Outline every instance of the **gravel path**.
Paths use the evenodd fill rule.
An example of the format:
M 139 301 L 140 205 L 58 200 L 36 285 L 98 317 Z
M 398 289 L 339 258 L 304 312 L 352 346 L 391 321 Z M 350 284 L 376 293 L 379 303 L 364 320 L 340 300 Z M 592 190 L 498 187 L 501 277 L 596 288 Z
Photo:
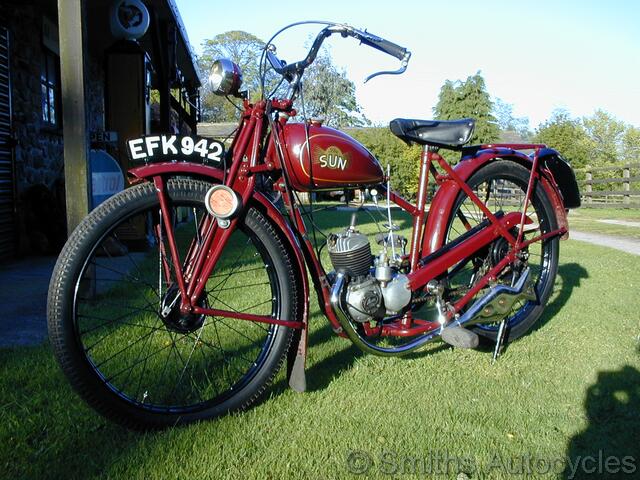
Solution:
M 624 252 L 636 255 L 640 255 L 640 241 L 632 239 L 602 234 L 582 232 L 570 229 L 569 235 L 570 239 L 582 241 L 598 245 L 616 249 Z
M 46 307 L 48 285 L 56 257 L 30 257 L 26 259 L 18 260 L 0 266 L 0 283 L 2 287 L 0 291 L 0 347 L 30 345 L 41 344 L 47 336 Z
M 628 221 L 623 220 L 603 219 L 599 219 L 601 220 L 597 220 L 597 222 L 601 223 L 631 227 L 640 227 L 640 222 Z

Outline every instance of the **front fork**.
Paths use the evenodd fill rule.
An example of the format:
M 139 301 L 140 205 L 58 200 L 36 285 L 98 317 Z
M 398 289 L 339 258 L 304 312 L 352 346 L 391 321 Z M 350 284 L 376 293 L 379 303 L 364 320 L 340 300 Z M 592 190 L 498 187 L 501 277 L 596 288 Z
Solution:
M 233 219 L 227 228 L 221 228 L 214 217 L 207 215 L 198 227 L 198 235 L 191 243 L 184 262 L 180 258 L 172 222 L 172 217 L 166 192 L 166 182 L 164 177 L 158 175 L 152 179 L 159 199 L 161 221 L 163 226 L 173 269 L 173 273 L 180 295 L 180 310 L 183 315 L 191 314 L 198 308 L 198 304 L 209 277 L 221 255 L 224 247 L 234 230 L 237 219 Z M 160 249 L 166 283 L 172 283 L 171 271 L 164 244 L 160 238 Z M 161 230 L 157 229 L 161 235 Z
M 180 296 L 180 313 L 184 315 L 195 314 L 230 318 L 274 325 L 279 325 L 297 329 L 303 328 L 304 323 L 299 321 L 278 319 L 268 315 L 258 315 L 229 310 L 215 309 L 201 305 L 201 299 L 210 275 L 221 256 L 225 246 L 237 226 L 240 217 L 233 218 L 227 228 L 220 227 L 215 217 L 206 217 L 203 223 L 199 228 L 201 240 L 201 245 L 197 245 L 198 238 L 193 240 L 186 256 L 187 261 L 183 262 L 180 258 L 172 224 L 172 217 L 166 192 L 166 182 L 160 175 L 153 178 L 160 204 L 160 215 L 173 268 L 173 273 Z M 168 256 L 162 254 L 166 251 L 163 244 L 160 249 L 162 258 L 162 271 L 170 276 L 164 280 L 169 284 L 173 283 L 171 276 L 171 267 Z
M 164 230 L 173 268 L 173 273 L 180 295 L 180 310 L 183 315 L 192 313 L 199 308 L 198 304 L 210 275 L 220 257 L 224 247 L 235 228 L 237 219 L 233 219 L 227 228 L 221 228 L 213 216 L 207 215 L 198 228 L 199 234 L 192 242 L 186 256 L 186 261 L 183 263 L 178 250 L 172 223 L 172 217 L 166 192 L 166 182 L 163 176 L 154 176 L 153 181 L 159 200 L 161 221 Z M 160 238 L 160 249 L 166 282 L 171 283 L 171 271 L 164 244 Z M 161 235 L 161 230 L 157 229 Z
M 161 227 L 163 226 L 167 239 L 171 260 L 174 266 L 174 274 L 176 283 L 181 294 L 181 300 L 180 309 L 182 314 L 187 314 L 192 312 L 191 306 L 187 301 L 187 290 L 183 273 L 181 266 L 182 265 L 176 243 L 172 223 L 172 217 L 170 214 L 165 188 L 165 182 L 164 178 L 160 176 L 155 176 L 153 180 L 159 200 L 160 208 L 160 219 L 157 231 L 160 238 L 158 239 L 165 277 L 167 283 L 171 283 L 171 269 L 167 259 L 165 247 L 161 237 L 162 233 Z

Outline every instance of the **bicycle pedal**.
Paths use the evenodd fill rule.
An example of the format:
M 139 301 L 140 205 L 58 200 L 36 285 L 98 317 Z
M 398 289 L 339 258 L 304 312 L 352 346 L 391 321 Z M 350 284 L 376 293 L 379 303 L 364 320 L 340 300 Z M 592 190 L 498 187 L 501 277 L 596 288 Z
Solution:
M 472 349 L 477 347 L 479 343 L 479 336 L 473 332 L 462 327 L 445 327 L 442 332 L 441 335 L 442 340 L 448 344 L 458 348 L 463 348 Z

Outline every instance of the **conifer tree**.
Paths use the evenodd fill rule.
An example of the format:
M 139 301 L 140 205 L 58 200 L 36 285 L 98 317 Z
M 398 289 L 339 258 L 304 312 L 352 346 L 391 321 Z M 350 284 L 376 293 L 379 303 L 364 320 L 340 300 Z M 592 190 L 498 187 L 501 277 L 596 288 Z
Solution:
M 473 118 L 476 122 L 474 133 L 471 139 L 471 144 L 486 144 L 498 141 L 500 132 L 496 119 L 492 113 L 493 103 L 489 94 L 486 89 L 485 81 L 479 72 L 467 78 L 464 82 L 447 80 L 441 89 L 438 102 L 434 110 L 435 118 L 441 120 L 452 120 L 466 118 Z

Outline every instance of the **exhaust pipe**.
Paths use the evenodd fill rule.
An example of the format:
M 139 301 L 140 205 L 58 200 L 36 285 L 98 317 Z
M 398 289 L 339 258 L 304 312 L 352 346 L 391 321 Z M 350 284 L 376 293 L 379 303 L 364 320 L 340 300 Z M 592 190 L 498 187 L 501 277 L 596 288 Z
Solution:
M 486 295 L 475 302 L 464 314 L 448 323 L 444 328 L 464 327 L 480 323 L 490 323 L 502 319 L 510 310 L 515 302 L 521 299 L 536 300 L 537 296 L 533 287 L 529 282 L 530 271 L 528 267 L 522 274 L 515 286 L 499 285 L 492 288 Z M 439 327 L 403 345 L 395 347 L 382 347 L 369 343 L 357 332 L 356 327 L 343 306 L 347 276 L 344 272 L 338 272 L 331 290 L 330 302 L 339 322 L 348 338 L 364 352 L 380 356 L 401 356 L 413 352 L 441 335 L 443 328 Z
M 347 276 L 344 272 L 338 272 L 331 291 L 330 302 L 337 317 L 339 322 L 348 338 L 359 348 L 364 352 L 380 356 L 401 356 L 413 352 L 428 342 L 438 337 L 440 333 L 440 328 L 412 340 L 406 344 L 395 347 L 381 347 L 377 345 L 369 343 L 358 333 L 354 324 L 343 306 Z

